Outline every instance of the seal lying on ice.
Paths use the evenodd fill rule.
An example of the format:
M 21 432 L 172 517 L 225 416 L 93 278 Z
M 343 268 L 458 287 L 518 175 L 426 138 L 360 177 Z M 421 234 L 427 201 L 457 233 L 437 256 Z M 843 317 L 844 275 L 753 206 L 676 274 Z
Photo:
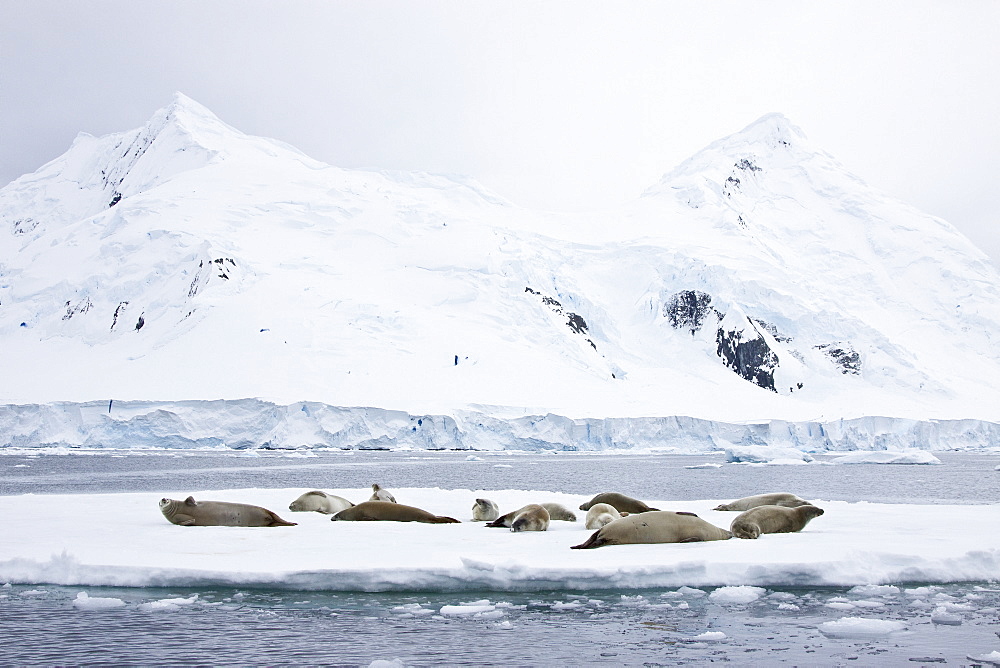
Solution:
M 585 542 L 570 549 L 590 549 L 610 545 L 668 543 L 675 543 L 726 540 L 732 537 L 732 533 L 711 524 L 691 513 L 667 511 L 650 511 L 620 518 L 606 525 L 597 531 Z
M 472 509 L 472 517 L 473 521 L 491 521 L 499 518 L 499 509 L 497 504 L 492 500 L 481 498 L 477 498 Z
M 283 520 L 273 512 L 262 507 L 238 503 L 211 501 L 196 502 L 192 495 L 182 501 L 164 498 L 158 503 L 163 514 L 171 523 L 184 526 L 218 526 L 251 527 L 293 526 L 297 524 Z
M 713 509 L 719 511 L 745 511 L 759 506 L 768 505 L 774 505 L 792 508 L 810 504 L 806 501 L 791 493 L 769 493 L 742 498 L 727 504 L 722 504 Z
M 317 512 L 325 514 L 334 514 L 339 511 L 353 506 L 353 503 L 341 497 L 318 490 L 313 490 L 303 494 L 289 505 L 289 510 L 296 512 Z
M 540 505 L 548 512 L 550 520 L 555 520 L 575 522 L 576 518 L 575 514 L 560 504 L 556 503 L 543 503 L 541 504 L 531 504 L 505 514 L 486 525 L 488 527 L 494 528 L 511 527 L 516 516 L 524 511 L 531 505 Z
M 796 532 L 802 530 L 810 520 L 825 513 L 822 509 L 812 505 L 809 504 L 792 508 L 775 505 L 758 506 L 742 513 L 734 519 L 731 525 L 731 530 L 734 536 L 745 539 L 756 539 L 762 534 Z
M 438 523 L 459 523 L 459 520 L 449 517 L 434 515 L 427 511 L 407 505 L 383 501 L 366 501 L 336 513 L 331 517 L 331 521 L 386 521 L 409 522 Z
M 605 503 L 612 506 L 621 513 L 641 513 L 653 511 L 657 511 L 658 509 L 649 507 L 648 505 L 641 501 L 619 493 L 610 492 L 598 494 L 589 501 L 580 506 L 580 510 L 588 510 L 594 505 L 601 503 Z

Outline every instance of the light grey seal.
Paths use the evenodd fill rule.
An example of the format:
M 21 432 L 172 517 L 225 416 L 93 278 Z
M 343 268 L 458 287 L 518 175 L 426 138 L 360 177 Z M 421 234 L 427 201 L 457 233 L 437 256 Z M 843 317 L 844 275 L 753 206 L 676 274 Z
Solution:
M 612 506 L 621 513 L 631 513 L 629 514 L 657 511 L 658 509 L 650 507 L 641 501 L 619 493 L 599 493 L 589 501 L 580 506 L 580 510 L 588 510 L 594 505 L 600 503 L 605 503 Z
M 481 498 L 477 498 L 472 508 L 472 517 L 473 521 L 491 521 L 499 518 L 499 509 L 497 504 L 492 500 Z
M 303 494 L 289 505 L 289 510 L 296 512 L 317 512 L 325 514 L 334 514 L 339 511 L 353 506 L 353 503 L 339 496 L 334 495 L 318 490 L 313 490 Z
M 759 506 L 768 505 L 774 505 L 792 508 L 811 504 L 795 495 L 790 493 L 769 493 L 742 498 L 727 504 L 722 504 L 713 509 L 719 511 L 745 511 Z
M 762 534 L 796 532 L 804 528 L 810 520 L 824 514 L 823 509 L 808 504 L 792 508 L 775 505 L 757 506 L 742 513 L 734 519 L 731 525 L 731 531 L 735 537 L 745 539 L 756 539 Z
M 667 511 L 650 511 L 620 518 L 599 529 L 585 542 L 570 549 L 590 549 L 608 545 L 670 543 L 681 543 L 720 540 L 726 540 L 732 537 L 732 533 L 708 523 L 692 513 Z
M 258 506 L 238 503 L 211 501 L 196 502 L 192 495 L 182 501 L 164 498 L 158 503 L 163 514 L 171 523 L 184 526 L 218 526 L 251 527 L 294 526 L 296 523 L 287 522 L 268 509 Z
M 599 529 L 613 521 L 622 517 L 618 510 L 609 504 L 603 503 L 599 503 L 592 506 L 588 511 L 586 516 L 585 525 L 586 529 L 594 530 Z
M 572 521 L 576 522 L 576 517 L 574 513 L 558 503 L 544 503 L 540 504 L 531 504 L 505 514 L 485 526 L 493 528 L 511 527 L 516 516 L 532 505 L 541 505 L 549 514 L 549 520 Z
M 434 523 L 459 523 L 459 520 L 450 517 L 434 515 L 427 511 L 407 505 L 384 501 L 366 501 L 336 513 L 331 517 L 331 521 L 388 521 Z
M 510 532 L 533 531 L 547 531 L 550 521 L 550 515 L 547 509 L 539 504 L 530 504 L 520 509 L 510 525 Z
M 382 501 L 396 503 L 394 496 L 389 491 L 382 488 L 377 484 L 372 484 L 373 493 L 369 500 L 372 501 Z

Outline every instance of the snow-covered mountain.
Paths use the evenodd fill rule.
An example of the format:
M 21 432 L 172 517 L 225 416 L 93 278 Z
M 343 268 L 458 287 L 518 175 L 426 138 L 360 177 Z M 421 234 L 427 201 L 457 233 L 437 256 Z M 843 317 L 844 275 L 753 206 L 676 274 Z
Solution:
M 576 215 L 525 211 L 467 179 L 347 170 L 320 163 L 279 142 L 245 135 L 181 94 L 140 129 L 98 138 L 81 134 L 64 155 L 0 190 L 0 404 L 125 400 L 174 401 L 262 398 L 282 403 L 305 401 L 449 415 L 466 409 L 497 417 L 552 413 L 578 418 L 688 416 L 712 421 L 821 420 L 874 416 L 926 419 L 1000 420 L 1000 277 L 983 254 L 950 225 L 873 190 L 816 147 L 782 115 L 770 115 L 703 149 L 622 210 Z

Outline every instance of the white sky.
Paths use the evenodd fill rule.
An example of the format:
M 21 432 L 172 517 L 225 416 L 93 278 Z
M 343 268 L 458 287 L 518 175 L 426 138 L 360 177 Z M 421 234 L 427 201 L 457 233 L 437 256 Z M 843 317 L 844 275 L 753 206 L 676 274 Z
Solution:
M 956 225 L 1000 266 L 1000 188 L 994 184 L 994 162 L 1000 151 L 1000 2 L 989 0 L 829 2 L 718 0 L 712 2 L 547 0 L 506 2 L 386 0 L 325 1 L 0 0 L 0 185 L 63 153 L 79 130 L 98 135 L 139 127 L 178 90 L 211 108 L 221 119 L 245 132 L 284 140 L 319 160 L 340 166 L 468 174 L 510 200 L 532 207 L 577 210 L 604 208 L 634 197 L 693 152 L 775 110 L 784 113 L 818 145 L 872 185 Z

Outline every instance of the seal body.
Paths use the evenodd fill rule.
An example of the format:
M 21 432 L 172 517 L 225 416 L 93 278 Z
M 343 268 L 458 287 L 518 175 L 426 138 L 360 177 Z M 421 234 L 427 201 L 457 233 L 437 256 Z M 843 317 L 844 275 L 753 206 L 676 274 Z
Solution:
M 499 518 L 499 509 L 497 504 L 493 501 L 488 499 L 478 498 L 472 508 L 472 517 L 473 521 L 491 521 Z
M 372 484 L 373 493 L 369 500 L 372 501 L 382 501 L 396 503 L 394 496 L 389 491 L 382 488 L 377 484 Z
M 518 511 L 510 526 L 510 531 L 514 532 L 529 531 L 545 531 L 549 528 L 550 516 L 548 511 L 543 505 L 537 504 L 529 504 Z
M 354 504 L 346 499 L 335 495 L 329 494 L 319 490 L 314 490 L 309 492 L 304 493 L 289 505 L 289 510 L 296 512 L 317 512 L 325 514 L 334 514 L 339 511 L 353 506 Z
M 434 515 L 428 511 L 407 505 L 384 501 L 366 501 L 336 513 L 331 517 L 331 521 L 388 521 L 434 523 L 459 523 L 459 520 L 449 517 Z
M 787 507 L 792 508 L 811 504 L 795 495 L 790 493 L 769 493 L 742 498 L 727 504 L 722 504 L 713 509 L 719 511 L 745 511 L 759 506 L 772 505 Z
M 572 549 L 589 549 L 609 545 L 668 543 L 678 543 L 720 540 L 726 540 L 732 537 L 732 533 L 711 524 L 691 513 L 667 511 L 649 511 L 643 513 L 631 515 L 613 521 L 595 532 L 588 540 Z
M 767 505 L 755 507 L 742 513 L 734 519 L 731 525 L 731 530 L 734 536 L 745 539 L 757 539 L 761 534 L 797 532 L 804 528 L 810 520 L 825 513 L 822 509 L 809 504 L 792 508 L 775 505 Z
M 189 496 L 186 500 L 182 501 L 164 498 L 158 503 L 163 514 L 171 523 L 184 526 L 219 526 L 252 527 L 295 526 L 296 523 L 287 522 L 268 509 L 253 505 L 227 502 L 211 501 L 196 502 L 194 498 Z
M 620 513 L 631 513 L 629 514 L 657 511 L 658 509 L 649 507 L 648 505 L 641 501 L 619 493 L 599 493 L 589 501 L 580 505 L 580 510 L 588 510 L 596 504 L 603 503 L 610 505 L 616 509 Z
M 592 530 L 599 529 L 613 521 L 622 517 L 618 510 L 609 504 L 603 503 L 594 504 L 588 511 L 585 521 L 585 528 Z
M 544 508 L 549 514 L 549 520 L 576 521 L 576 517 L 574 513 L 558 503 L 544 503 L 540 504 L 531 504 L 500 516 L 485 526 L 494 528 L 511 527 L 513 522 L 517 515 L 521 513 L 531 506 L 538 505 Z

